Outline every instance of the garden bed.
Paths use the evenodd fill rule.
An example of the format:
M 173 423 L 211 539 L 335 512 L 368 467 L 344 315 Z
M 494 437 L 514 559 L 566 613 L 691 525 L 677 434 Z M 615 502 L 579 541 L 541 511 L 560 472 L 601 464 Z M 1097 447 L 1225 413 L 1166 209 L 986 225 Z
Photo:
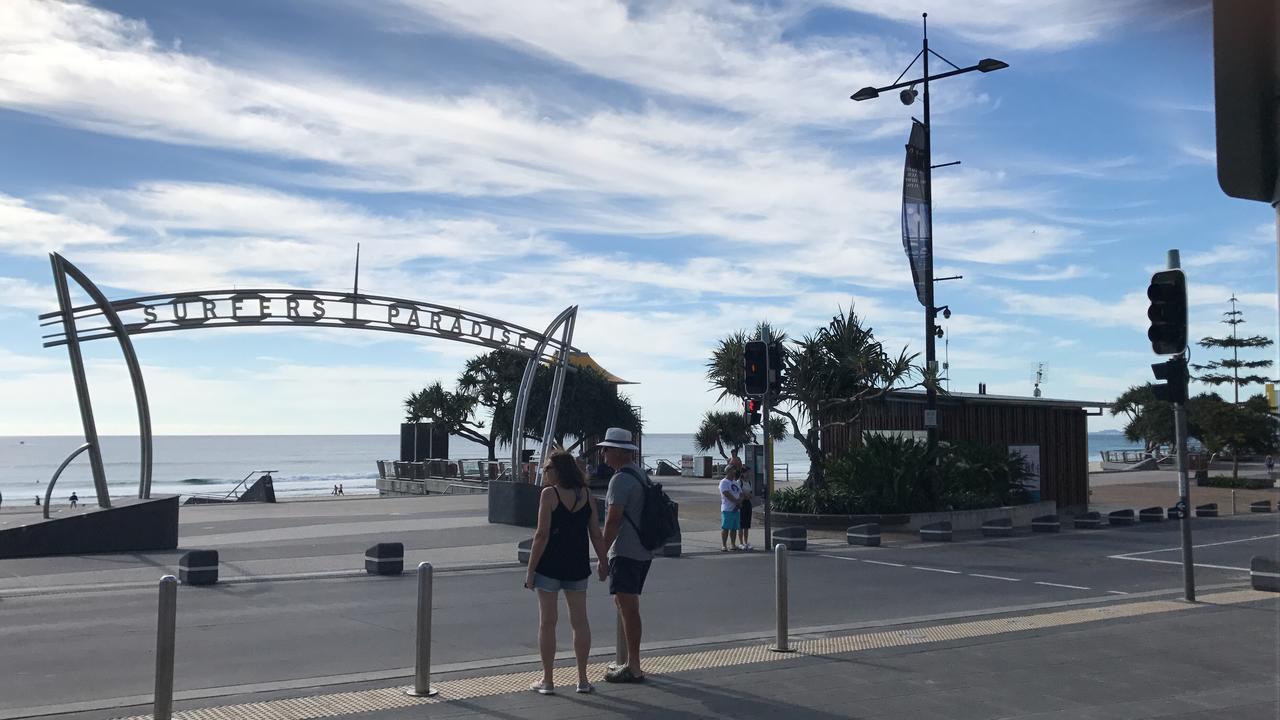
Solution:
M 1268 489 L 1275 486 L 1274 480 L 1266 477 L 1243 477 L 1233 478 L 1228 475 L 1214 475 L 1202 479 L 1197 478 L 1196 486 L 1242 489 Z
M 1015 527 L 1030 526 L 1032 518 L 1043 515 L 1056 514 L 1057 508 L 1055 501 L 1042 501 L 1021 505 L 979 509 L 914 513 L 908 514 L 858 514 L 852 515 L 795 513 L 774 512 L 771 519 L 773 527 L 795 526 L 813 529 L 841 529 L 860 524 L 875 523 L 906 532 L 914 532 L 923 525 L 943 521 L 951 522 L 955 531 L 977 530 L 988 520 L 1009 518 Z M 763 523 L 763 512 L 758 509 L 752 515 Z

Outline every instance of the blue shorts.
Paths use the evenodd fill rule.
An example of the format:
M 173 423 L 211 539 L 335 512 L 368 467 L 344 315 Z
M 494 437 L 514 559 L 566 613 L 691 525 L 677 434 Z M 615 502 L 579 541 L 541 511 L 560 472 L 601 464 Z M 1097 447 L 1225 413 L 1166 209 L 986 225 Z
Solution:
M 740 509 L 735 509 L 730 511 L 722 511 L 722 530 L 739 530 L 741 523 L 741 513 Z
M 549 577 L 535 572 L 534 577 L 534 587 L 541 591 L 553 593 L 562 590 L 569 592 L 585 592 L 588 587 L 590 577 L 579 580 L 561 580 Z

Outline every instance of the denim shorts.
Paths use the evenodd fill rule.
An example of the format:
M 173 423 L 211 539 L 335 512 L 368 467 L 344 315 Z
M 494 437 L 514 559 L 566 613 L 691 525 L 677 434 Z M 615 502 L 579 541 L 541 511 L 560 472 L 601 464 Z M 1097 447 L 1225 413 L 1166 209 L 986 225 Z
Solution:
M 534 585 L 538 590 L 546 592 L 556 592 L 562 590 L 576 592 L 582 592 L 587 590 L 590 578 L 584 578 L 580 580 L 561 580 L 549 577 L 535 572 L 534 577 Z

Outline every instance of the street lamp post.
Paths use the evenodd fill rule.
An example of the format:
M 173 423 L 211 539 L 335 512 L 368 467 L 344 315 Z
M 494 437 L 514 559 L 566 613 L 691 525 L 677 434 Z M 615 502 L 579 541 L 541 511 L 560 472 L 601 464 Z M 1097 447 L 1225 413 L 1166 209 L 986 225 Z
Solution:
M 927 13 L 923 13 L 923 32 L 922 49 L 893 84 L 883 87 L 864 87 L 851 96 L 851 100 L 862 101 L 877 98 L 881 92 L 904 88 L 899 97 L 905 106 L 913 104 L 915 96 L 914 85 L 923 84 L 924 168 L 924 198 L 927 209 L 926 215 L 924 284 L 926 369 L 930 381 L 926 383 L 926 416 L 925 421 L 929 450 L 933 450 L 937 443 L 937 394 L 936 385 L 937 369 L 935 340 L 937 331 L 936 317 L 939 310 L 934 301 L 932 205 L 931 172 L 933 168 L 931 150 L 930 82 L 975 71 L 986 73 L 1008 67 L 1007 63 L 989 58 L 982 59 L 975 65 L 961 68 L 930 49 L 927 37 Z M 929 60 L 931 54 L 951 66 L 953 70 L 933 75 L 929 75 Z M 923 77 L 902 82 L 902 78 L 920 58 L 923 63 Z

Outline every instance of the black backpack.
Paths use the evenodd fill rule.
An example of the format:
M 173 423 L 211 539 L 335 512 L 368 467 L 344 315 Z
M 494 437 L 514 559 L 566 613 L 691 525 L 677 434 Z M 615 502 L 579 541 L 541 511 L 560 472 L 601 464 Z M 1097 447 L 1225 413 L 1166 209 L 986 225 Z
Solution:
M 626 466 L 621 472 L 626 472 L 640 481 L 644 496 L 644 501 L 639 525 L 633 521 L 624 510 L 623 515 L 636 531 L 643 547 L 650 552 L 655 551 L 679 536 L 680 532 L 677 506 L 662 489 L 662 484 L 654 482 Z

